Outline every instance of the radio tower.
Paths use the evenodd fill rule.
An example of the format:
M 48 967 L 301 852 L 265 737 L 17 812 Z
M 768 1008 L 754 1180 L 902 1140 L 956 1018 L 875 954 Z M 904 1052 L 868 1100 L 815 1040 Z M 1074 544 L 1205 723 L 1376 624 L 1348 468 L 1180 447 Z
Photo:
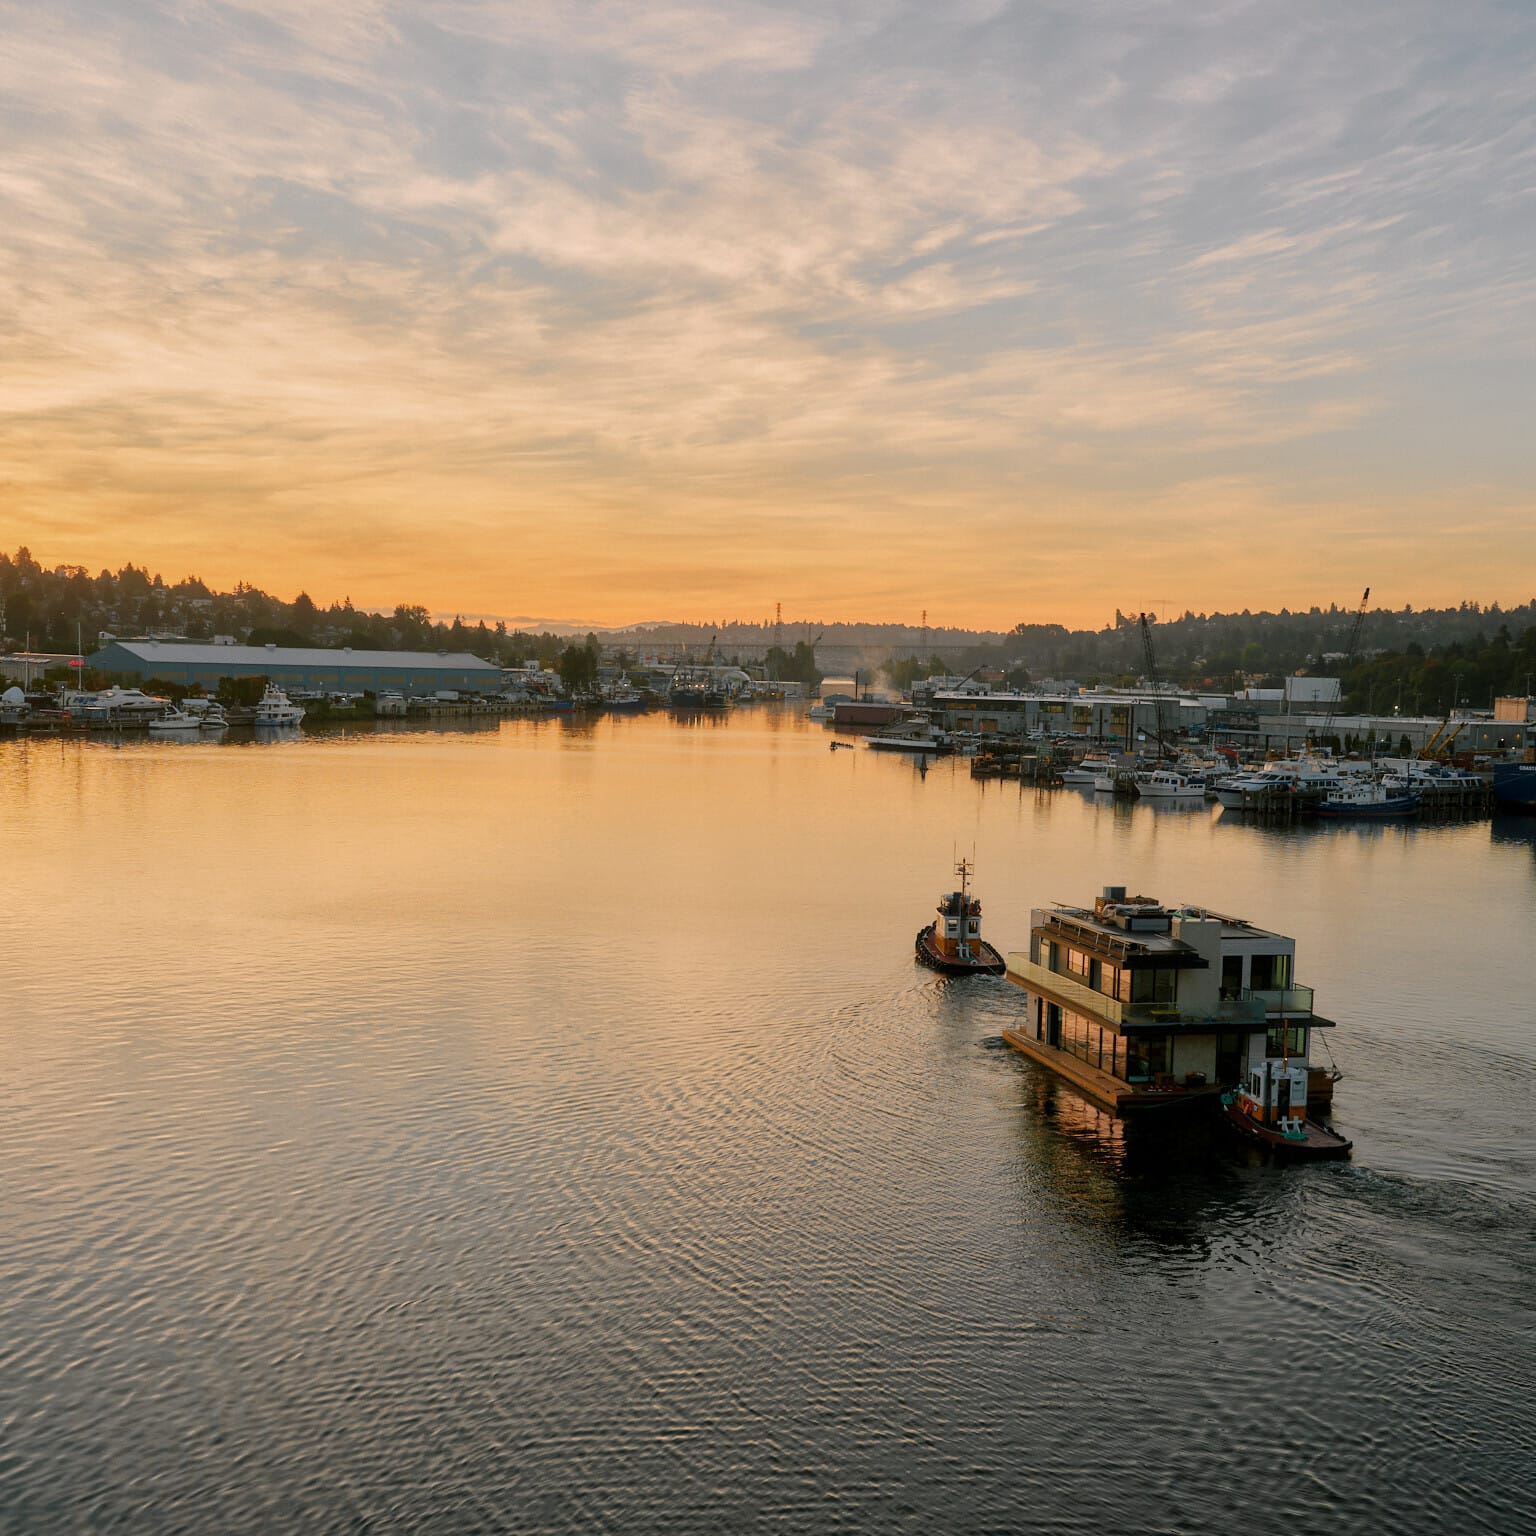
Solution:
M 922 655 L 925 660 L 929 648 L 928 625 L 927 609 L 923 609 L 921 616 L 921 629 L 922 633 L 921 648 Z
M 782 602 L 776 602 L 775 608 L 774 631 L 774 646 L 781 650 L 783 645 L 782 622 Z

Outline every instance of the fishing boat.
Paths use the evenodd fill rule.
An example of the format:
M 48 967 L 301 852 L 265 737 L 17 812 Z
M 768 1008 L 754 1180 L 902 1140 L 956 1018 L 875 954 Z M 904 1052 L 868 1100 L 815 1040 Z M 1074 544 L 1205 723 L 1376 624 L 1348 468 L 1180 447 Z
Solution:
M 938 902 L 936 921 L 918 931 L 915 944 L 917 960 L 930 968 L 946 975 L 1002 974 L 1006 966 L 999 952 L 980 938 L 980 901 L 969 893 L 970 862 L 962 859 L 954 867 L 960 878 L 960 889 L 942 896 Z
M 645 709 L 645 700 L 640 691 L 626 684 L 620 684 L 605 690 L 603 696 L 605 705 L 610 712 L 619 713 L 634 713 Z
M 1494 765 L 1492 786 L 1495 803 L 1499 810 L 1529 813 L 1536 812 L 1536 763 L 1500 763 Z
M 1321 817 L 1391 818 L 1412 816 L 1418 812 L 1422 796 L 1417 789 L 1393 789 L 1381 783 L 1362 781 L 1354 783 L 1344 783 L 1326 792 L 1316 805 L 1316 813 Z

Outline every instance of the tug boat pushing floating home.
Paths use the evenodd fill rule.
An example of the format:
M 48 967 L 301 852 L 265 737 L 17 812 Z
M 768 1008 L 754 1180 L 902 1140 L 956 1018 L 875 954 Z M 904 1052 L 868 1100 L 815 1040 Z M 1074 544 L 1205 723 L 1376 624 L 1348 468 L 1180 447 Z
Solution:
M 960 889 L 942 896 L 938 903 L 936 921 L 918 932 L 915 945 L 917 959 L 926 966 L 947 975 L 1002 974 L 1006 966 L 999 952 L 980 938 L 980 901 L 969 893 L 970 863 L 962 858 L 954 868 L 960 879 Z
M 1201 1104 L 1221 1107 L 1230 1128 L 1279 1152 L 1308 1157 L 1347 1157 L 1352 1144 L 1320 1123 L 1331 1103 L 1334 1074 L 1309 1064 L 1312 1033 L 1334 1023 L 1314 1013 L 1312 988 L 1293 985 L 1294 940 L 1234 917 L 1192 906 L 1172 907 L 1108 886 L 1090 910 L 1062 905 L 1032 912 L 1029 950 L 1007 956 L 1007 978 L 1025 991 L 1024 1020 L 1002 1033 L 1006 1042 L 1065 1077 L 1082 1095 L 1118 1114 Z

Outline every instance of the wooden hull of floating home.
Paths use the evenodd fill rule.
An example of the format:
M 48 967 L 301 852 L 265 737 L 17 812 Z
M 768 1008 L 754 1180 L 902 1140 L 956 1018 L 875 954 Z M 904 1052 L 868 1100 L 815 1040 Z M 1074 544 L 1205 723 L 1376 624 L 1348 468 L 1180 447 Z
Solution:
M 1003 1029 L 1002 1037 L 1009 1045 L 1055 1072 L 1077 1091 L 1092 1102 L 1118 1115 L 1191 1110 L 1204 1105 L 1208 1110 L 1220 1099 L 1220 1085 L 1174 1086 L 1133 1085 L 1017 1029 Z
M 921 963 L 942 974 L 953 976 L 986 974 L 1001 975 L 1005 970 L 1005 963 L 1001 955 L 984 941 L 979 942 L 978 955 L 969 960 L 943 955 L 937 947 L 931 926 L 918 931 L 915 943 L 916 957 Z

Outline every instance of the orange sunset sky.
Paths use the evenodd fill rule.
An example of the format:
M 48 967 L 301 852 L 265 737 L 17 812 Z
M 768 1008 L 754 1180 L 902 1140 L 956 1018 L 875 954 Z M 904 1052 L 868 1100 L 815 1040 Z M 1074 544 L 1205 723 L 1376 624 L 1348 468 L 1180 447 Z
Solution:
M 0 540 L 50 563 L 122 564 L 329 600 L 589 622 L 804 614 L 1004 628 L 1020 620 L 1102 624 L 1115 606 L 1209 610 L 1355 603 L 1525 602 L 1536 588 L 1535 116 L 1536 22 L 1524 7 L 1481 3 L 1032 3 L 606 4 L 594 0 L 83 3 L 5 7 L 0 67 Z

